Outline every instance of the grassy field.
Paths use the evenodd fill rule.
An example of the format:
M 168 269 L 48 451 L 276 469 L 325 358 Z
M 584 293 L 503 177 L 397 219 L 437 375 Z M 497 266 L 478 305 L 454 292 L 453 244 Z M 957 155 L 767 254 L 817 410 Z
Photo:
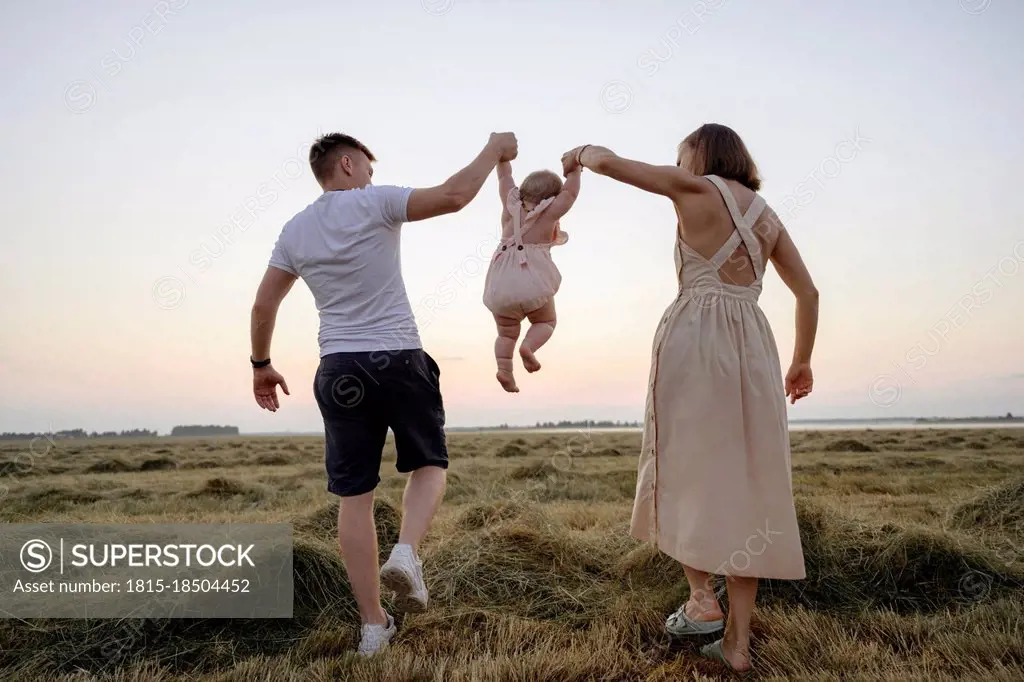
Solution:
M 663 631 L 663 620 L 688 594 L 680 565 L 627 537 L 640 439 L 639 433 L 460 433 L 450 436 L 451 465 L 446 500 L 422 552 L 431 605 L 426 613 L 405 618 L 389 652 L 369 661 L 356 659 L 358 621 L 336 545 L 336 501 L 323 490 L 322 439 L 314 437 L 35 443 L 0 443 L 0 520 L 10 522 L 294 523 L 295 533 L 295 619 L 274 621 L 0 620 L 0 679 L 62 682 L 277 681 L 665 680 L 720 679 L 724 669 L 697 656 L 700 641 L 674 641 Z M 804 582 L 763 582 L 753 626 L 754 679 L 1024 680 L 1024 429 L 826 432 L 793 432 L 794 481 L 808 576 Z M 376 505 L 382 558 L 396 540 L 403 479 L 393 470 L 394 452 L 389 442 Z

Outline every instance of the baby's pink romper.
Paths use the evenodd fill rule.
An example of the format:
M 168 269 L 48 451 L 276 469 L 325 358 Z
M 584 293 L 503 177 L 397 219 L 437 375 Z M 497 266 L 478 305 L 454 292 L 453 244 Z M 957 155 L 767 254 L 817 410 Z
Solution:
M 554 240 L 540 243 L 524 243 L 523 238 L 536 224 L 538 219 L 555 197 L 545 199 L 523 217 L 523 206 L 519 188 L 515 187 L 509 192 L 505 206 L 513 218 L 513 230 L 510 236 L 503 235 L 503 240 L 494 253 L 486 277 L 483 299 L 485 305 L 493 314 L 521 320 L 530 313 L 544 306 L 559 289 L 561 281 L 561 275 L 550 254 L 551 246 L 565 244 L 569 236 L 555 225 L 556 236 Z

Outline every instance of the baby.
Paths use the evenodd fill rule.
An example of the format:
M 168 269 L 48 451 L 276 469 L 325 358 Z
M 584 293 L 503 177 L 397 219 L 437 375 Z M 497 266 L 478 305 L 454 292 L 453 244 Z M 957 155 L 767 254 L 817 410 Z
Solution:
M 550 246 L 565 244 L 569 236 L 560 230 L 559 219 L 569 211 L 578 196 L 582 168 L 577 168 L 567 174 L 564 186 L 560 177 L 551 171 L 543 170 L 530 173 L 518 188 L 514 183 L 510 162 L 504 161 L 498 164 L 499 192 L 503 203 L 502 218 L 502 240 L 492 258 L 486 279 L 483 301 L 494 317 L 498 332 L 494 349 L 497 365 L 497 379 L 506 392 L 519 392 L 513 374 L 513 352 L 521 330 L 520 325 L 524 318 L 529 320 L 530 326 L 519 349 L 525 370 L 535 372 L 541 368 L 534 353 L 551 338 L 556 322 L 554 296 L 560 287 L 561 275 L 551 258 Z

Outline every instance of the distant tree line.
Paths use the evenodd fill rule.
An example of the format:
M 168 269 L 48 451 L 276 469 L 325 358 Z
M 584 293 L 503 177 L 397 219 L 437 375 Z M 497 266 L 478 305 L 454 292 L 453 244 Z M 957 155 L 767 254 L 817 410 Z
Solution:
M 186 425 L 184 426 L 174 426 L 170 434 L 172 436 L 205 436 L 228 435 L 236 436 L 240 434 L 237 426 L 196 425 Z
M 8 432 L 0 433 L 0 441 L 44 439 L 55 440 L 80 439 L 144 438 L 159 437 L 158 431 L 143 429 L 135 429 L 118 431 L 88 432 L 83 429 L 71 429 L 48 433 L 26 432 L 28 433 Z M 188 436 L 239 435 L 239 428 L 235 426 L 201 425 L 181 425 L 173 427 L 170 436 Z
M 1009 411 L 1005 416 L 985 417 L 949 418 L 934 417 L 932 418 L 921 418 L 915 419 L 916 423 L 938 423 L 961 422 L 987 422 L 1010 421 L 1024 421 L 1024 418 L 1016 417 Z
M 46 438 L 56 440 L 93 438 L 134 438 L 155 437 L 159 434 L 155 431 L 143 429 L 121 430 L 123 431 L 87 432 L 82 429 L 72 429 L 49 433 L 38 433 L 32 432 L 26 433 L 6 432 L 0 433 L 0 440 L 29 440 Z

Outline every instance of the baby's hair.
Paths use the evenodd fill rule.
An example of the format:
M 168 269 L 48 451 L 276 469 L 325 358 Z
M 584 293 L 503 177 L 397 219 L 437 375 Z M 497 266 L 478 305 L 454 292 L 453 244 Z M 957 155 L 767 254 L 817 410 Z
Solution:
M 562 189 L 562 180 L 557 174 L 548 170 L 541 170 L 530 173 L 523 181 L 520 188 L 520 192 L 523 200 L 536 204 L 548 198 L 558 195 Z

